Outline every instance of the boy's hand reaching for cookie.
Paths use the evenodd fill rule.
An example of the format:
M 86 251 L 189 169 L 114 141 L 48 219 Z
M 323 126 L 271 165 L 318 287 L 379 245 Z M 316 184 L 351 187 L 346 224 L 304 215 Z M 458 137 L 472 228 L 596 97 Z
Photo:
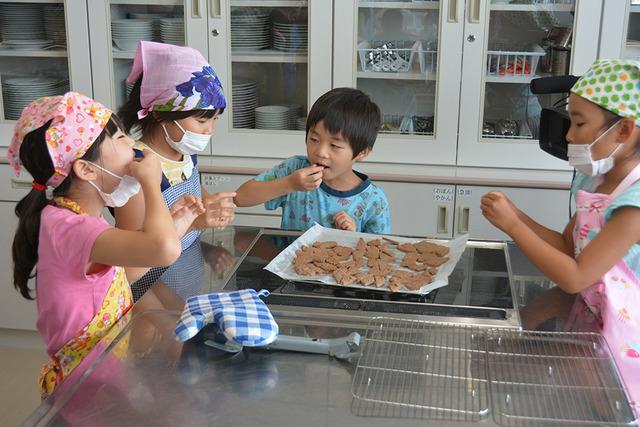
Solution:
M 489 192 L 482 197 L 481 202 L 481 211 L 488 221 L 501 230 L 510 235 L 514 227 L 516 227 L 521 221 L 518 215 L 518 211 L 514 204 L 501 192 Z
M 337 228 L 343 230 L 356 232 L 356 221 L 345 212 L 341 211 L 334 215 L 334 223 Z
M 322 181 L 324 166 L 314 165 L 297 170 L 290 175 L 288 177 L 291 188 L 295 191 L 311 191 L 318 188 Z

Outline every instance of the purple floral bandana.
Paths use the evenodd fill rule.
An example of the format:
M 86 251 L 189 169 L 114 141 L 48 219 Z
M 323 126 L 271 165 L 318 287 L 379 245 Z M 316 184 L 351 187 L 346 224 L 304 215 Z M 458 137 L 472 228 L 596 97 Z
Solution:
M 138 45 L 132 69 L 127 79 L 128 84 L 134 84 L 142 73 L 142 81 L 140 99 L 142 108 L 138 113 L 138 118 L 143 118 L 151 111 L 183 111 L 217 109 L 226 108 L 226 100 L 222 90 L 221 82 L 212 68 L 201 54 L 196 49 L 155 42 L 141 41 Z

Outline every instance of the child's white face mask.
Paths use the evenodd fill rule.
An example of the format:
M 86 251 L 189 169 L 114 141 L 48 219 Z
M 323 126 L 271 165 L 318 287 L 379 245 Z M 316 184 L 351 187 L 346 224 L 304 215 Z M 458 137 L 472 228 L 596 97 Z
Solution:
M 105 193 L 92 182 L 89 180 L 89 184 L 93 186 L 98 192 L 107 207 L 112 207 L 117 208 L 125 205 L 129 199 L 137 194 L 140 190 L 141 186 L 137 179 L 128 175 L 122 177 L 111 172 L 92 162 L 88 162 L 106 173 L 120 180 L 118 187 L 112 193 Z
M 567 154 L 570 165 L 585 175 L 594 176 L 602 175 L 610 171 L 614 165 L 613 155 L 621 147 L 621 143 L 605 158 L 597 160 L 593 160 L 591 152 L 591 147 L 603 137 L 620 122 L 618 120 L 590 144 L 568 144 L 568 149 Z
M 164 124 L 162 125 L 165 135 L 165 139 L 168 144 L 177 151 L 185 155 L 192 155 L 201 152 L 205 149 L 211 138 L 212 134 L 199 134 L 183 129 L 177 121 L 173 122 L 183 131 L 183 135 L 179 142 L 172 140 L 168 133 Z

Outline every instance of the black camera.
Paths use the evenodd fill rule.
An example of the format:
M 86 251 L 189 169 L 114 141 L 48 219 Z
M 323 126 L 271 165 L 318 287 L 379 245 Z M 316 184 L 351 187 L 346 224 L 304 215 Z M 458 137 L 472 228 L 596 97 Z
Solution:
M 566 135 L 570 127 L 570 120 L 565 103 L 559 106 L 557 105 L 551 108 L 545 108 L 541 109 L 539 135 L 539 145 L 542 150 L 557 158 L 567 161 L 567 149 L 568 143 L 566 139 Z M 531 81 L 530 86 L 531 92 L 536 95 L 555 94 L 564 94 L 569 92 L 571 88 L 579 78 L 572 75 L 560 76 L 538 78 Z

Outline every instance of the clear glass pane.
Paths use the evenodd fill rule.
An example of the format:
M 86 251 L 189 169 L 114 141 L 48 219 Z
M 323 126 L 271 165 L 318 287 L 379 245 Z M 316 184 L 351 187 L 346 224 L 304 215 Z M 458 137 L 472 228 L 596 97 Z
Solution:
M 37 3 L 0 3 L 0 85 L 2 89 L 2 109 L 0 113 L 0 119 L 9 120 L 17 120 L 25 106 L 36 98 L 62 94 L 69 90 L 69 70 L 67 55 L 64 5 L 60 2 L 43 4 Z
M 256 7 L 232 6 L 243 2 L 232 2 L 231 15 L 232 89 L 232 109 L 233 127 L 237 129 L 242 128 L 276 130 L 304 130 L 306 122 L 308 75 L 308 11 L 306 2 L 301 1 L 290 7 Z
M 623 50 L 623 54 L 625 58 L 640 60 L 640 0 L 630 0 L 630 11 L 627 30 L 626 43 Z
M 487 56 L 485 72 L 484 113 L 481 134 L 483 138 L 533 140 L 537 138 L 537 131 L 541 107 L 538 98 L 532 95 L 529 89 L 529 83 L 534 78 L 547 75 L 564 75 L 569 73 L 574 19 L 575 0 L 491 0 L 487 46 Z
M 126 100 L 132 87 L 126 83 L 126 79 L 130 72 L 138 41 L 154 41 L 183 46 L 185 42 L 184 7 L 180 2 L 168 1 L 166 5 L 124 4 L 112 4 L 110 8 L 113 65 L 116 85 L 116 108 L 120 107 Z
M 381 133 L 396 134 L 433 135 L 435 119 L 435 96 L 436 90 L 439 7 L 439 1 L 412 1 L 387 1 L 383 3 L 374 1 L 360 1 L 358 13 L 357 62 L 357 87 L 369 95 L 381 108 L 382 116 Z

